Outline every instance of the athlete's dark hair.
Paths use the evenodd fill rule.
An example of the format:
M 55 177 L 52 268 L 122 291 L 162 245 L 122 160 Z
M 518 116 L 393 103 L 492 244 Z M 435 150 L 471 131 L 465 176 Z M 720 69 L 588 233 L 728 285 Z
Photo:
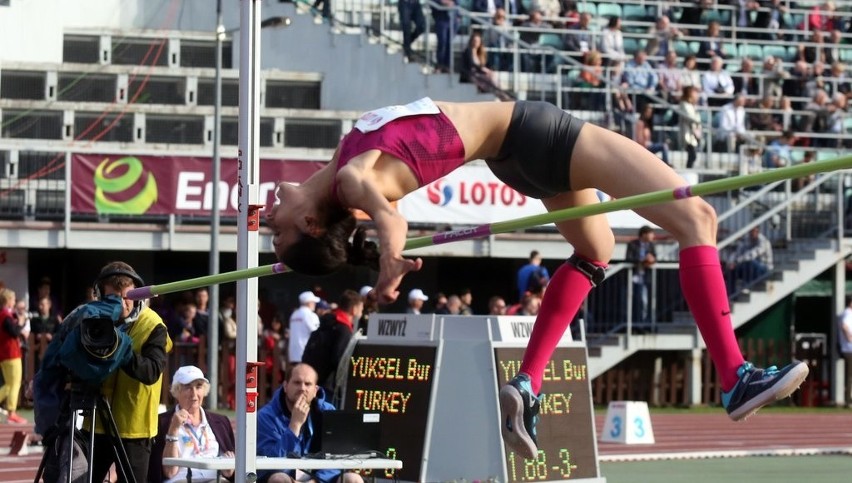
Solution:
M 298 241 L 289 247 L 280 257 L 280 261 L 293 270 L 300 273 L 317 276 L 330 274 L 348 264 L 357 266 L 365 265 L 375 270 L 379 270 L 379 253 L 376 243 L 366 241 L 366 234 L 363 227 L 356 228 L 356 220 L 350 211 L 340 206 L 334 206 L 328 214 L 325 233 L 319 237 L 314 237 L 303 233 Z M 352 242 L 348 241 L 352 235 Z

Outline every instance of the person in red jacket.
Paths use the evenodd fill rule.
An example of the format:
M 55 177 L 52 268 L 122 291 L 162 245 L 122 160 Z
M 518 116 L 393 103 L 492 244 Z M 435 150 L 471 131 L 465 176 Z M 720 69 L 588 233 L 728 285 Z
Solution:
M 9 423 L 26 424 L 27 420 L 17 414 L 16 410 L 19 398 L 22 379 L 22 354 L 19 339 L 26 320 L 19 320 L 13 312 L 16 300 L 14 291 L 3 288 L 0 292 L 0 369 L 2 373 L 4 383 L 0 390 L 0 403 L 5 402 L 5 409 L 0 408 L 0 415 L 6 418 Z

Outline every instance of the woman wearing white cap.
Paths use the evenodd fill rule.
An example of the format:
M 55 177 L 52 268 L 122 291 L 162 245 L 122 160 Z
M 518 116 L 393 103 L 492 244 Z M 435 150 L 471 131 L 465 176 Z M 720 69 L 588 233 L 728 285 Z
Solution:
M 159 416 L 158 432 L 152 452 L 149 473 L 149 481 L 164 482 L 183 481 L 187 479 L 187 468 L 161 465 L 164 457 L 234 457 L 235 439 L 231 423 L 226 416 L 206 411 L 202 407 L 204 399 L 210 391 L 209 381 L 197 366 L 183 366 L 176 371 L 173 378 L 170 392 L 178 402 L 175 407 Z M 193 469 L 191 477 L 195 482 L 216 481 L 217 475 L 214 470 Z M 228 479 L 233 478 L 233 470 L 221 472 Z

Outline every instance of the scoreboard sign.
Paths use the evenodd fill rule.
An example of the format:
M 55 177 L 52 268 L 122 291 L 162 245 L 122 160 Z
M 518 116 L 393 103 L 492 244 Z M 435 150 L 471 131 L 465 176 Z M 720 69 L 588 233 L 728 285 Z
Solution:
M 598 467 L 596 457 L 592 410 L 585 347 L 558 347 L 554 353 L 545 370 L 543 381 L 540 420 L 537 426 L 538 455 L 534 460 L 527 460 L 511 451 L 505 450 L 507 482 L 551 481 L 597 477 Z M 494 351 L 499 386 L 506 384 L 518 373 L 525 348 L 497 347 Z
M 402 470 L 381 470 L 371 476 L 400 479 L 406 481 L 419 481 L 426 433 L 437 347 L 416 347 L 396 345 L 379 345 L 357 344 L 350 360 L 349 376 L 346 391 L 346 409 L 381 413 L 380 449 L 390 458 L 403 461 Z

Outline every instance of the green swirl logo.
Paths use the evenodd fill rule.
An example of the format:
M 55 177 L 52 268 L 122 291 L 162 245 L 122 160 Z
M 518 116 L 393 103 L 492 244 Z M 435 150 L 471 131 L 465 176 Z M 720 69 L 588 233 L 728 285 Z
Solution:
M 125 157 L 111 162 L 109 157 L 99 164 L 94 173 L 95 195 L 95 206 L 98 214 L 143 214 L 157 201 L 158 191 L 155 179 L 151 172 L 144 173 L 147 177 L 143 188 L 135 195 L 127 199 L 118 200 L 114 199 L 116 194 L 126 192 L 137 183 L 143 174 L 143 163 L 135 157 Z M 114 174 L 126 167 L 125 173 L 118 175 Z

